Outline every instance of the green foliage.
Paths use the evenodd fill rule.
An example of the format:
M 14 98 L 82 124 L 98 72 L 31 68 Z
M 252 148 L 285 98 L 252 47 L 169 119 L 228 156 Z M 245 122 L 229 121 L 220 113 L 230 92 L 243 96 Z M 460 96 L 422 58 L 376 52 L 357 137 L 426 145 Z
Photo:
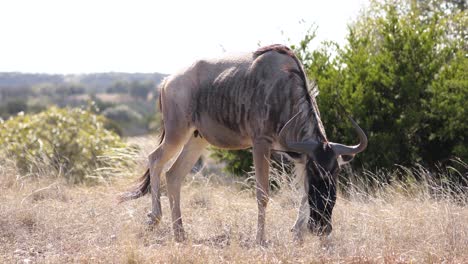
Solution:
M 252 152 L 249 150 L 231 150 L 217 149 L 213 148 L 211 156 L 217 160 L 224 162 L 226 164 L 224 168 L 225 171 L 234 175 L 248 177 L 247 173 L 250 172 L 253 165 Z
M 32 88 L 28 86 L 10 87 L 6 86 L 7 87 L 2 87 L 0 90 L 0 99 L 3 98 L 12 98 L 14 97 L 25 98 L 25 97 L 33 95 L 34 93 Z M 0 76 L 2 75 L 0 72 Z
M 118 122 L 133 122 L 138 121 L 142 119 L 142 117 L 139 113 L 125 105 L 116 105 L 118 106 L 111 107 L 106 109 L 102 114 L 108 118 Z
M 38 113 L 46 110 L 47 108 L 47 102 L 45 99 L 44 101 L 39 99 L 40 100 L 29 100 L 27 103 L 27 111 L 24 112 L 29 114 L 34 113 Z
M 147 133 L 148 130 L 149 118 L 155 116 L 154 110 L 146 112 L 147 116 L 144 116 L 136 111 L 140 108 L 145 108 L 141 106 L 135 106 L 127 104 L 121 104 L 108 108 L 101 113 L 110 120 L 114 125 L 119 127 L 122 135 L 139 135 Z
M 75 108 L 60 109 L 52 106 L 46 111 L 32 115 L 21 114 L 2 122 L 0 132 L 0 145 L 3 151 L 2 155 L 7 155 L 15 160 L 17 166 L 22 173 L 36 172 L 45 166 L 54 169 L 56 173 L 63 176 L 71 183 L 79 183 L 91 180 L 87 176 L 98 168 L 105 166 L 104 162 L 100 157 L 112 154 L 117 149 L 126 147 L 121 139 L 114 133 L 104 128 L 105 118 L 86 110 Z
M 139 82 L 135 81 L 130 84 L 129 89 L 130 95 L 136 98 L 145 99 L 146 99 L 150 91 L 151 91 L 156 88 L 154 82 L 149 81 L 143 82 Z
M 28 107 L 27 102 L 23 99 L 19 98 L 15 98 L 7 101 L 4 105 L 0 105 L 0 117 L 5 118 L 6 118 L 12 115 L 15 115 L 20 112 L 24 112 L 27 111 Z
M 372 171 L 383 169 L 393 169 L 395 165 L 412 166 L 419 164 L 435 169 L 440 165 L 452 165 L 462 170 L 457 175 L 463 175 L 466 167 L 449 164 L 452 159 L 459 158 L 462 162 L 468 160 L 468 145 L 465 138 L 468 130 L 468 111 L 466 105 L 468 101 L 468 45 L 466 41 L 466 28 L 468 28 L 468 17 L 464 5 L 459 1 L 440 1 L 383 0 L 371 2 L 370 7 L 350 26 L 346 45 L 341 48 L 336 43 L 326 42 L 314 50 L 308 49 L 315 36 L 315 29 L 311 28 L 300 43 L 291 47 L 302 61 L 309 78 L 318 84 L 320 94 L 317 99 L 328 137 L 331 141 L 349 144 L 356 144 L 356 135 L 339 104 L 353 117 L 368 134 L 369 144 L 365 152 L 358 155 L 351 165 L 357 168 L 365 168 Z M 239 171 L 241 164 L 246 164 L 252 160 L 241 152 L 217 153 L 218 158 L 227 162 L 229 171 Z
M 157 132 L 161 130 L 162 119 L 162 115 L 161 111 L 157 111 L 152 114 L 147 116 L 145 119 L 145 123 L 149 125 L 147 127 L 149 131 L 153 132 Z
M 363 15 L 349 28 L 348 43 L 343 49 L 337 48 L 335 52 L 331 49 L 332 45 L 326 45 L 320 50 L 308 52 L 313 56 L 312 62 L 307 69 L 309 76 L 317 82 L 321 92 L 318 101 L 330 140 L 349 144 L 355 142 L 355 135 L 335 102 L 340 102 L 366 131 L 369 137 L 369 148 L 357 157 L 356 166 L 364 165 L 367 169 L 390 168 L 395 164 L 410 165 L 421 163 L 433 166 L 438 162 L 457 156 L 463 159 L 468 158 L 463 149 L 467 115 L 463 106 L 468 88 L 461 71 L 455 70 L 466 65 L 466 58 L 453 59 L 459 48 L 464 46 L 456 35 L 456 30 L 451 30 L 448 26 L 459 20 L 459 15 L 450 14 L 434 9 L 429 12 L 425 11 L 413 1 L 373 1 L 369 11 Z M 441 4 L 441 1 L 432 1 L 432 5 Z M 450 74 L 454 79 L 447 81 Z M 440 108 L 445 104 L 451 107 Z M 448 66 L 453 63 L 459 66 Z
M 130 85 L 128 82 L 119 80 L 119 81 L 114 82 L 108 89 L 107 87 L 107 93 L 116 93 L 127 94 L 128 92 L 128 88 Z
M 66 86 L 64 86 L 66 90 L 67 89 L 70 91 L 68 92 L 70 95 L 74 95 L 85 94 L 86 92 L 86 88 L 82 85 L 78 83 L 73 83 Z
M 424 125 L 428 128 L 423 135 L 425 144 L 422 153 L 424 159 L 432 162 L 439 161 L 443 161 L 449 157 L 455 156 L 460 158 L 465 161 L 468 159 L 468 146 L 466 137 L 468 129 L 468 108 L 465 106 L 468 101 L 468 59 L 463 51 L 460 51 L 452 61 L 442 69 L 440 73 L 429 89 L 430 99 L 427 103 L 429 107 L 428 115 L 424 121 Z
M 33 88 L 34 92 L 37 94 L 43 95 L 55 98 L 60 98 L 71 95 L 76 94 L 81 94 L 85 92 L 85 91 L 84 87 L 78 84 L 72 84 L 68 85 L 60 84 L 60 85 L 52 83 L 44 83 L 36 85 Z
M 152 74 L 138 73 L 110 73 L 53 75 L 45 74 L 0 73 L 0 118 L 7 119 L 21 111 L 27 114 L 37 113 L 43 111 L 52 105 L 60 107 L 85 107 L 89 98 L 96 106 L 94 113 L 101 113 L 110 108 L 107 112 L 114 120 L 109 120 L 105 126 L 120 135 L 131 136 L 146 134 L 151 131 L 157 130 L 160 118 L 155 107 L 158 94 L 156 84 L 160 82 L 165 75 L 156 73 Z M 116 113 L 119 109 L 115 109 L 117 105 L 125 105 L 128 111 Z

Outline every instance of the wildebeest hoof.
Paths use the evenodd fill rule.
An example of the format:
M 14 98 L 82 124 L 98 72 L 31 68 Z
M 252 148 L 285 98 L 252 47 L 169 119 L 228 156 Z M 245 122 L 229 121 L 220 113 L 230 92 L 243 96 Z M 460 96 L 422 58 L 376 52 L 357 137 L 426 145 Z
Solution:
M 158 225 L 160 221 L 160 219 L 151 212 L 150 211 L 147 215 L 148 219 L 145 223 L 148 230 L 153 230 L 154 226 Z
M 330 235 L 332 231 L 332 227 L 331 224 L 325 224 L 325 226 L 321 225 L 319 225 L 309 224 L 308 227 L 309 231 L 313 234 L 319 236 L 326 236 Z
M 292 233 L 293 231 L 293 240 L 294 242 L 299 244 L 303 244 L 304 241 L 303 236 L 301 232 L 297 230 L 291 230 Z
M 148 231 L 153 231 L 154 229 L 154 227 L 155 225 L 153 220 L 148 220 L 146 221 L 145 222 L 145 230 Z
M 176 233 L 174 237 L 174 240 L 179 243 L 184 242 L 186 239 L 186 235 L 184 231 L 180 231 Z
M 270 242 L 268 240 L 264 239 L 258 239 L 257 237 L 256 242 L 256 244 L 261 247 L 266 248 L 269 246 Z

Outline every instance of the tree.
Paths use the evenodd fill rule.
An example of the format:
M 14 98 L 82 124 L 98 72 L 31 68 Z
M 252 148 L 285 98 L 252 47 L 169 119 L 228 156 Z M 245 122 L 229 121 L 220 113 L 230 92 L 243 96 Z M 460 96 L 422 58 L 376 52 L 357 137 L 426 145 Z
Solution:
M 342 48 L 332 43 L 324 43 L 320 49 L 310 51 L 307 44 L 298 46 L 300 54 L 307 54 L 309 61 L 305 64 L 309 77 L 317 82 L 320 89 L 319 105 L 328 136 L 332 140 L 350 144 L 355 141 L 353 132 L 344 116 L 344 112 L 349 112 L 368 133 L 369 145 L 365 152 L 359 154 L 351 166 L 359 170 L 364 169 L 374 171 L 401 169 L 398 165 L 412 167 L 421 164 L 431 171 L 432 179 L 443 185 L 445 190 L 457 193 L 468 185 L 466 161 L 468 157 L 466 137 L 468 114 L 465 104 L 468 99 L 467 56 L 468 51 L 466 39 L 467 16 L 464 10 L 452 9 L 448 12 L 443 1 L 373 1 L 369 9 L 365 12 L 350 26 L 346 45 Z M 360 179 L 389 182 L 389 174 L 379 173 L 366 178 L 371 174 L 364 174 Z M 350 174 L 341 174 L 343 186 L 346 188 Z M 425 9 L 420 4 L 429 2 L 432 6 L 443 5 L 439 8 Z M 406 179 L 407 173 L 397 173 L 399 179 Z M 381 179 L 376 179 L 375 175 L 383 175 Z
M 5 108 L 6 108 L 6 113 L 9 115 L 7 116 L 15 115 L 20 112 L 24 112 L 27 111 L 28 106 L 26 100 L 18 98 L 15 99 L 7 101 Z
M 121 93 L 125 94 L 128 93 L 130 84 L 126 81 L 116 81 L 107 89 L 107 93 Z
M 465 106 L 468 101 L 468 60 L 464 51 L 459 51 L 454 59 L 447 65 L 441 71 L 429 89 L 430 99 L 427 103 L 429 107 L 429 112 L 424 123 L 424 125 L 428 128 L 422 136 L 424 137 L 424 143 L 421 154 L 423 159 L 432 163 L 441 162 L 446 163 L 449 158 L 459 157 L 466 161 L 468 157 L 468 143 L 466 137 L 468 129 L 468 108 Z
M 133 122 L 135 123 L 141 121 L 143 117 L 137 112 L 126 105 L 121 104 L 119 105 L 107 108 L 106 110 L 101 113 L 108 118 L 117 122 L 127 123 L 129 122 Z
M 320 94 L 317 99 L 328 137 L 332 141 L 353 144 L 357 139 L 346 117 L 346 112 L 353 116 L 368 134 L 369 144 L 365 152 L 361 153 L 352 164 L 355 168 L 364 168 L 374 171 L 399 165 L 412 166 L 418 163 L 433 168 L 454 158 L 468 159 L 466 137 L 468 115 L 466 107 L 468 88 L 467 73 L 467 50 L 466 32 L 468 17 L 463 5 L 455 1 L 445 1 L 384 0 L 372 1 L 370 7 L 358 17 L 348 30 L 347 44 L 343 47 L 331 42 L 325 42 L 317 50 L 309 50 L 309 44 L 314 39 L 315 31 L 311 30 L 298 45 L 291 46 L 302 61 L 309 78 L 318 84 Z M 242 154 L 221 156 L 226 161 L 233 160 L 242 165 Z
M 146 99 L 148 95 L 149 92 L 153 89 L 155 89 L 155 85 L 154 82 L 150 81 L 142 82 L 133 81 L 130 85 L 129 89 L 130 95 L 136 98 Z

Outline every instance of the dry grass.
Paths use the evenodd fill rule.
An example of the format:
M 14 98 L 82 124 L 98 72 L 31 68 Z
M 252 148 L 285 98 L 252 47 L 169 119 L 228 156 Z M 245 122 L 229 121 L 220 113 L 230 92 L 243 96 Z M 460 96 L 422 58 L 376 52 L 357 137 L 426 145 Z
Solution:
M 339 198 L 334 211 L 334 231 L 330 237 L 322 239 L 307 234 L 302 244 L 295 243 L 289 230 L 295 220 L 297 204 L 297 193 L 288 187 L 273 195 L 267 211 L 267 232 L 270 246 L 263 248 L 255 245 L 256 203 L 251 191 L 242 189 L 238 185 L 224 184 L 217 177 L 189 176 L 182 190 L 184 223 L 190 240 L 184 243 L 173 242 L 167 197 L 162 197 L 164 217 L 160 226 L 152 231 L 145 230 L 146 213 L 150 206 L 149 196 L 119 205 L 115 201 L 116 194 L 123 190 L 131 183 L 132 179 L 121 179 L 111 184 L 89 187 L 82 186 L 72 187 L 54 179 L 32 180 L 18 179 L 15 170 L 3 167 L 0 174 L 0 263 L 70 263 L 216 263 L 223 262 L 248 263 L 468 263 L 468 206 L 454 203 L 449 199 L 433 200 L 422 192 L 403 192 L 390 187 L 369 198 L 355 191 L 348 199 Z

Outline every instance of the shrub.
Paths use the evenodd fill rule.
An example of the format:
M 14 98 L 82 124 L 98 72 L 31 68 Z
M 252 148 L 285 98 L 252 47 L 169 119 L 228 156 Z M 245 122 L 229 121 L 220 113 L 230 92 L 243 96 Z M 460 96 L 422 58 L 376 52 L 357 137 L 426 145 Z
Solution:
M 123 149 L 126 145 L 115 133 L 105 129 L 105 118 L 82 109 L 74 108 L 61 109 L 56 107 L 51 107 L 47 111 L 32 115 L 20 114 L 6 121 L 2 121 L 0 132 L 0 145 L 3 151 L 2 155 L 7 155 L 13 159 L 21 173 L 35 173 L 45 167 L 50 168 L 59 175 L 65 177 L 68 182 L 79 183 L 91 180 L 87 175 L 107 164 L 101 157 L 114 154 L 116 149 Z
M 348 28 L 347 43 L 342 47 L 332 42 L 324 42 L 320 48 L 312 50 L 309 45 L 316 35 L 313 27 L 299 44 L 291 46 L 303 64 L 308 77 L 318 85 L 320 92 L 317 101 L 328 137 L 331 141 L 349 144 L 356 142 L 356 135 L 351 128 L 351 124 L 345 117 L 347 111 L 367 133 L 369 141 L 367 149 L 356 157 L 350 166 L 359 171 L 366 169 L 374 172 L 383 169 L 393 170 L 397 164 L 409 167 L 420 164 L 435 171 L 438 166 L 454 166 L 460 170 L 460 174 L 453 174 L 456 180 L 466 176 L 466 168 L 453 161 L 458 159 L 465 163 L 468 158 L 468 150 L 466 142 L 468 113 L 466 103 L 468 96 L 467 51 L 467 42 L 464 36 L 468 16 L 465 9 L 443 1 L 380 0 L 370 2 L 369 8 L 358 17 Z M 227 163 L 229 171 L 239 171 L 238 167 L 243 164 L 246 157 L 242 152 L 230 152 L 226 153 L 220 152 L 216 158 Z
M 134 97 L 135 98 L 146 99 L 150 91 L 154 89 L 155 85 L 155 83 L 150 81 L 142 82 L 133 81 L 130 85 L 129 88 L 130 95 Z
M 143 117 L 137 112 L 126 105 L 116 105 L 118 106 L 111 107 L 106 109 L 102 114 L 108 118 L 113 120 L 117 122 L 136 122 L 140 121 Z
M 252 152 L 248 150 L 229 150 L 213 148 L 210 156 L 219 161 L 227 163 L 223 170 L 229 173 L 239 176 L 243 176 L 246 177 L 248 172 L 252 170 L 253 163 L 252 156 Z
M 6 110 L 7 114 L 11 115 L 15 115 L 20 112 L 25 111 L 27 111 L 28 105 L 27 106 L 27 101 L 24 99 L 17 98 L 12 100 L 11 100 L 6 103 Z
M 116 81 L 107 89 L 107 93 L 117 93 L 124 94 L 128 93 L 128 88 L 130 85 L 128 82 L 124 81 Z

